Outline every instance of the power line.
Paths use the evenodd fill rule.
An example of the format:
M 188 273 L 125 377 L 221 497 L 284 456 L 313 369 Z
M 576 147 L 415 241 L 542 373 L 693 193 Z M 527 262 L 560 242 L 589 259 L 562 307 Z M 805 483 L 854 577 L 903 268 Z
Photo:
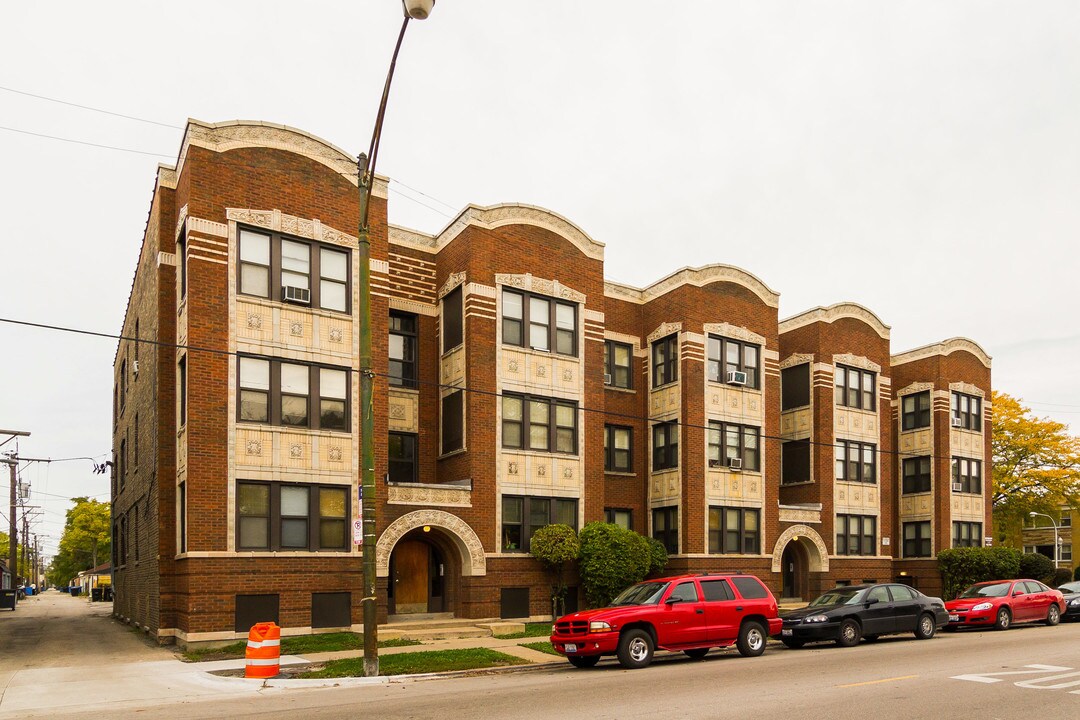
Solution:
M 180 349 L 192 352 L 199 352 L 230 357 L 252 357 L 248 354 L 213 348 L 206 348 L 108 333 L 0 317 L 0 322 L 41 329 L 112 339 L 123 340 L 172 349 Z M 582 412 L 594 413 L 619 419 L 640 421 L 655 424 L 666 423 L 689 429 L 714 430 L 710 425 L 701 425 L 680 420 L 669 420 L 665 418 L 624 413 L 578 405 Z M 441 389 L 458 390 L 495 398 L 510 397 L 518 398 L 520 394 L 485 390 L 466 386 L 419 380 L 415 383 Z M 877 446 L 876 453 L 883 455 L 895 455 L 899 457 L 929 457 L 940 460 L 952 460 L 952 456 L 938 456 L 912 451 L 885 450 Z M 813 446 L 834 448 L 847 447 L 836 443 L 831 443 L 806 439 L 798 439 Z M 774 436 L 760 433 L 758 437 L 762 440 L 784 441 L 791 439 L 780 436 Z M 398 376 L 371 371 L 374 377 L 397 378 Z
M 51 102 L 122 118 L 154 125 L 175 129 L 184 129 L 183 127 L 171 124 L 124 114 L 99 108 L 89 106 L 19 90 L 0 86 L 0 90 Z

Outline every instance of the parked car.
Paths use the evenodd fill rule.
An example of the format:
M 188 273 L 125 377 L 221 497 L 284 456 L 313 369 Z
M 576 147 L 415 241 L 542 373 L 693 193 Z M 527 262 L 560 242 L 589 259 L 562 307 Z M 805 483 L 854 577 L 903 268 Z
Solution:
M 1063 595 L 1063 599 L 1065 606 L 1062 618 L 1068 620 L 1075 620 L 1080 619 L 1080 581 L 1062 584 L 1057 588 Z
M 912 632 L 917 639 L 931 639 L 948 618 L 943 601 L 939 598 L 927 596 L 908 586 L 900 584 L 866 584 L 862 585 L 837 587 L 814 599 L 806 608 L 784 613 L 782 629 L 778 637 L 788 648 L 799 648 L 808 642 L 833 641 L 844 647 L 855 646 L 861 639 L 874 640 L 883 635 Z
M 974 584 L 946 604 L 949 616 L 948 630 L 964 627 L 993 627 L 999 630 L 1004 630 L 1019 622 L 1044 622 L 1048 625 L 1058 624 L 1066 606 L 1062 593 L 1038 581 L 1029 579 L 991 581 Z
M 780 630 L 777 602 L 766 586 L 756 576 L 740 574 L 707 574 L 672 577 L 646 581 L 630 587 L 615 598 L 609 607 L 573 613 L 560 618 L 555 622 L 550 640 L 554 648 L 578 668 L 594 667 L 602 656 L 615 655 L 625 668 L 641 668 L 649 665 L 656 650 L 682 651 L 691 658 L 703 658 L 711 648 L 736 645 L 742 656 L 759 656 L 764 650 L 768 636 Z

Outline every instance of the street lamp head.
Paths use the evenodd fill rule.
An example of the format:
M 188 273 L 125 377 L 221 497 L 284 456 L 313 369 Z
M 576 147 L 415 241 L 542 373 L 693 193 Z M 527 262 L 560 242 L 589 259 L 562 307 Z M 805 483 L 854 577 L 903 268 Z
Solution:
M 430 15 L 436 0 L 402 0 L 403 4 L 403 8 L 406 16 L 412 19 L 421 20 L 425 19 Z
M 1038 515 L 1038 513 L 1034 511 L 1029 512 L 1029 514 L 1030 517 L 1034 517 Z

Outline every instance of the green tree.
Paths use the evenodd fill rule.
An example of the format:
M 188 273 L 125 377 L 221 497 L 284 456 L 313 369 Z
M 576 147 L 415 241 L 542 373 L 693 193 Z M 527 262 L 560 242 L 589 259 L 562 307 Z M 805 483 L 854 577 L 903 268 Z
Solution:
M 1024 520 L 1032 510 L 1057 517 L 1062 504 L 1080 508 L 1080 438 L 1070 435 L 1065 424 L 1048 419 L 1036 417 L 1015 398 L 1007 394 L 994 392 L 992 398 L 993 432 L 992 436 L 993 486 L 992 496 L 994 519 L 999 541 L 1014 547 L 1022 547 L 1021 534 Z
M 595 522 L 585 525 L 580 534 L 581 549 L 580 572 L 587 603 L 590 607 L 602 607 L 608 605 L 617 594 L 627 587 L 644 579 L 654 564 L 651 546 L 648 540 L 634 532 L 610 523 Z
M 24 546 L 20 541 L 16 547 L 18 570 L 17 574 L 25 579 L 31 574 L 28 562 L 24 558 Z M 10 536 L 6 533 L 0 531 L 0 559 L 3 559 L 6 565 L 9 555 Z
M 565 598 L 567 590 L 566 577 L 567 572 L 580 555 L 580 544 L 577 534 L 570 526 L 563 524 L 553 524 L 539 528 L 530 538 L 530 552 L 536 558 L 552 573 L 554 582 L 551 599 L 553 619 L 565 614 Z
M 103 563 L 111 554 L 110 505 L 106 503 L 84 497 L 72 498 L 74 506 L 67 511 L 64 530 L 59 545 L 59 551 L 51 563 L 47 578 L 53 584 L 66 585 L 78 572 L 90 569 Z

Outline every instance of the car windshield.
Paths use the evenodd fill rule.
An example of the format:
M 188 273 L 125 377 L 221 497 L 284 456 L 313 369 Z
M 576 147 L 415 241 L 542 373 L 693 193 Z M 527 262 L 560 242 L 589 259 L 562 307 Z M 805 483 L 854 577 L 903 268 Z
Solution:
M 664 582 L 647 582 L 632 586 L 625 590 L 612 601 L 611 606 L 656 605 L 669 583 Z
M 839 587 L 823 594 L 809 603 L 809 607 L 833 606 L 834 605 L 856 604 L 860 602 L 859 598 L 864 591 L 864 588 L 849 588 Z
M 995 597 L 1003 597 L 1008 594 L 1011 584 L 1010 582 L 997 583 L 974 585 L 966 589 L 959 597 L 964 598 Z
M 1056 589 L 1066 593 L 1071 593 L 1080 592 L 1080 582 L 1072 582 L 1061 585 Z

